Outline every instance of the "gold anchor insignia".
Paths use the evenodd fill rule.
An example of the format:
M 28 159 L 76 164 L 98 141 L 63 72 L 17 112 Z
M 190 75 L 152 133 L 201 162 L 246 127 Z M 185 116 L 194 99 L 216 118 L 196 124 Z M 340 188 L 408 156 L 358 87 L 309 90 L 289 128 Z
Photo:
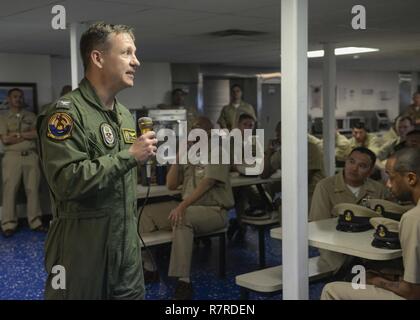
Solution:
M 347 211 L 344 216 L 345 220 L 345 221 L 349 222 L 352 221 L 352 216 L 350 212 L 348 211 Z
M 382 226 L 380 226 L 378 232 L 379 236 L 383 238 L 384 237 L 386 236 L 386 232 L 384 227 Z

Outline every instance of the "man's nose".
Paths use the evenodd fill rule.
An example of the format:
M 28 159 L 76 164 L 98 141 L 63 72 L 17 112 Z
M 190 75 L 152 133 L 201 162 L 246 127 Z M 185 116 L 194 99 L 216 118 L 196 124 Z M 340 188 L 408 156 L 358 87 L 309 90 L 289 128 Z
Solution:
M 132 62 L 132 63 L 136 68 L 140 67 L 141 63 L 140 62 L 137 58 L 138 57 L 134 56 Z

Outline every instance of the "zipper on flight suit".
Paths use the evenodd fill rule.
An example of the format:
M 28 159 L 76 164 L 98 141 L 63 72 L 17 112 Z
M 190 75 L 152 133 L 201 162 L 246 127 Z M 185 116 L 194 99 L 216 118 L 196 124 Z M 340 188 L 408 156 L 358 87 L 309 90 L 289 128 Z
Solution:
M 122 147 L 121 144 L 122 138 L 120 124 L 121 119 L 119 118 L 118 113 L 116 106 L 116 104 L 114 104 L 114 110 L 107 111 L 106 113 L 111 123 L 110 125 L 112 126 L 113 130 L 117 133 L 118 137 L 118 152 L 122 151 Z M 124 210 L 123 229 L 122 248 L 121 265 L 123 265 L 125 257 L 125 247 L 127 223 L 127 213 L 126 196 L 125 175 L 120 179 L 122 179 L 123 193 L 123 208 Z M 118 126 L 114 126 L 115 123 Z M 120 271 L 121 273 L 121 269 L 120 267 Z

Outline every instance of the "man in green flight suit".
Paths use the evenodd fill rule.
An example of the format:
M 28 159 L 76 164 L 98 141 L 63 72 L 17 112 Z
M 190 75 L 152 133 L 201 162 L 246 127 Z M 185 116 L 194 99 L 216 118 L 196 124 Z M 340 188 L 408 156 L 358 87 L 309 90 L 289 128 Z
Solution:
M 80 83 L 78 88 L 62 97 L 43 112 L 36 123 L 40 139 L 39 148 L 42 164 L 54 203 L 53 218 L 47 238 L 45 264 L 48 275 L 45 291 L 45 299 L 144 299 L 144 284 L 136 215 L 137 162 L 143 163 L 151 156 L 155 155 L 157 142 L 154 131 L 137 138 L 135 124 L 129 111 L 115 99 L 115 95 L 123 89 L 134 85 L 134 74 L 140 64 L 135 55 L 134 35 L 128 26 L 98 23 L 91 26 L 81 37 L 80 48 L 86 75 Z M 57 265 L 65 270 L 64 284 L 57 281 Z

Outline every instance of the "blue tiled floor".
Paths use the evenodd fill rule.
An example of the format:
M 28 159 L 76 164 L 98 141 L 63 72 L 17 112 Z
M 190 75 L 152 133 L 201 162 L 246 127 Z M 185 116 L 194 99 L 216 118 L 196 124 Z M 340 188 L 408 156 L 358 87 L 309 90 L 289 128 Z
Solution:
M 43 248 L 45 235 L 33 232 L 24 226 L 14 237 L 7 239 L 0 236 L 0 299 L 43 299 L 43 289 L 46 275 L 44 271 L 43 260 Z M 194 249 L 192 272 L 192 281 L 195 292 L 195 299 L 240 299 L 239 287 L 235 285 L 235 276 L 258 269 L 258 246 L 256 230 L 248 227 L 245 240 L 241 242 L 228 242 L 227 249 L 227 279 L 219 279 L 217 274 L 218 268 L 218 245 L 215 238 L 210 249 L 204 248 L 201 244 Z M 161 283 L 147 286 L 146 299 L 171 299 L 175 284 L 173 280 L 166 277 L 170 251 L 170 246 L 157 248 L 159 258 L 157 262 L 161 277 Z M 273 266 L 281 264 L 281 242 L 270 238 L 268 231 L 266 236 L 267 258 L 267 266 Z M 324 283 L 310 284 L 310 299 L 319 299 Z M 252 293 L 250 299 L 281 299 L 281 294 L 270 297 Z M 316 250 L 310 250 L 310 256 L 316 255 Z

